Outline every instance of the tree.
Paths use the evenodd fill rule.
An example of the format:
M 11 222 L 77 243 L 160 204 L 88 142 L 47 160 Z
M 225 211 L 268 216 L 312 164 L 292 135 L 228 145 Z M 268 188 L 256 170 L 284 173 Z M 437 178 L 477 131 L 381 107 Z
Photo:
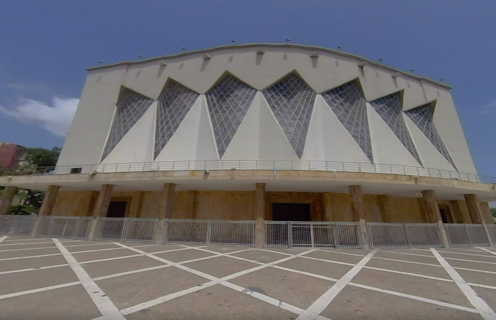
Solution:
M 41 148 L 27 148 L 26 158 L 25 158 L 24 163 L 12 174 L 32 174 L 38 172 L 38 168 L 43 167 L 53 167 L 56 165 L 61 149 L 58 147 L 54 147 L 50 150 Z M 24 189 L 19 189 L 17 194 L 22 200 L 22 204 L 13 206 L 9 210 L 9 214 L 20 215 L 27 215 L 37 213 L 41 207 L 45 193 L 43 191 Z
M 496 208 L 491 208 L 491 212 L 494 219 L 495 218 L 496 220 Z

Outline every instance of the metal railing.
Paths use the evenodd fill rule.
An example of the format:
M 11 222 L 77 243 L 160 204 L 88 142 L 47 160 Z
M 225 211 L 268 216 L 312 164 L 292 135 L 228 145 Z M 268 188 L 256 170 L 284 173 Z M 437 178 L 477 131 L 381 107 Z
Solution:
M 297 221 L 264 221 L 264 247 L 322 247 L 345 248 L 361 248 L 362 246 L 360 235 L 360 225 L 356 222 L 337 222 Z
M 439 232 L 438 224 L 434 223 L 383 223 L 371 222 L 367 224 L 369 235 L 369 242 L 371 247 L 441 247 L 443 246 Z
M 344 172 L 381 173 L 424 177 L 428 177 L 494 184 L 496 183 L 496 177 L 491 177 L 468 173 L 438 169 L 400 165 L 388 164 L 378 164 L 354 162 L 322 161 L 264 160 L 213 160 L 195 161 L 172 161 L 150 162 L 117 163 L 111 164 L 93 164 L 62 166 L 39 167 L 30 174 L 92 174 L 105 173 L 128 172 L 169 171 L 176 171 L 199 170 L 205 171 L 224 170 L 272 170 L 276 174 L 277 170 L 296 170 L 313 171 Z M 9 172 L 4 175 L 15 175 L 24 173 Z
M 61 238 L 84 239 L 88 238 L 91 225 L 92 218 L 90 217 L 55 216 L 46 216 L 41 218 L 40 225 L 35 236 L 38 237 Z
M 164 233 L 162 239 L 162 244 L 175 243 L 184 243 L 209 245 L 213 244 L 226 245 L 255 246 L 255 221 L 239 221 L 217 220 L 201 220 L 179 219 L 167 219 L 165 222 Z
M 0 235 L 16 234 L 23 235 L 30 234 L 36 221 L 37 216 L 29 215 L 0 215 Z
M 489 245 L 489 240 L 486 235 L 483 224 L 444 224 L 444 226 L 450 246 L 468 246 L 485 246 Z
M 143 242 L 151 243 L 155 242 L 156 232 L 158 225 L 158 219 L 148 218 L 98 218 L 93 239 L 96 240 L 110 240 L 126 242 L 126 241 Z

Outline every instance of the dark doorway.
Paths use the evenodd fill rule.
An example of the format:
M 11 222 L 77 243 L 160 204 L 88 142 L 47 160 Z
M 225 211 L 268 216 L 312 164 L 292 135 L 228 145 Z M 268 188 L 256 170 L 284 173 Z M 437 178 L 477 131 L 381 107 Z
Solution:
M 453 223 L 453 222 L 450 211 L 448 208 L 439 208 L 440 212 L 443 223 Z
M 124 218 L 126 214 L 126 212 L 127 202 L 123 201 L 111 201 L 107 212 L 107 217 L 118 218 Z
M 291 203 L 273 203 L 273 221 L 311 221 L 311 204 Z

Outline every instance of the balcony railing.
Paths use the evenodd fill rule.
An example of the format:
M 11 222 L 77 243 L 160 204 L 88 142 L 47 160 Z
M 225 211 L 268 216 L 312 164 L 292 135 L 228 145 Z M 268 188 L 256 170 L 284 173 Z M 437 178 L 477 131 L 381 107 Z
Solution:
M 338 172 L 378 173 L 385 174 L 393 174 L 422 177 L 427 177 L 476 182 L 490 184 L 496 184 L 496 177 L 482 176 L 476 174 L 445 170 L 401 165 L 385 164 L 377 164 L 353 162 L 319 161 L 266 160 L 208 160 L 204 161 L 178 161 L 144 162 L 80 165 L 62 166 L 40 167 L 32 170 L 28 173 L 24 172 L 4 172 L 3 175 L 39 175 L 62 174 L 88 174 L 93 175 L 101 173 L 143 172 L 164 171 L 180 171 L 199 170 L 203 171 L 228 170 L 271 170 L 276 175 L 278 171 L 296 170 L 309 171 L 326 171 L 332 174 Z

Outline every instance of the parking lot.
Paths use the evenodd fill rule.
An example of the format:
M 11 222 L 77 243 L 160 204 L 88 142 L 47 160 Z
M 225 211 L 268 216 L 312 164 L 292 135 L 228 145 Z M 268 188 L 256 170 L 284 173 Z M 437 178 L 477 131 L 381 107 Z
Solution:
M 189 245 L 155 245 L 139 243 L 91 242 L 62 239 L 35 239 L 8 236 L 0 238 L 0 319 L 217 319 L 479 319 L 496 319 L 496 248 L 345 250 L 336 250 L 321 248 L 278 248 L 258 249 L 243 247 L 197 246 Z

